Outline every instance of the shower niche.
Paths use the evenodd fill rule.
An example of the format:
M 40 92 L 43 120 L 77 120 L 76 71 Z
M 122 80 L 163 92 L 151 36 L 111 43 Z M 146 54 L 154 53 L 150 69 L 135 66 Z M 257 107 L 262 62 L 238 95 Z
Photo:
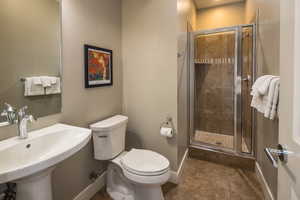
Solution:
M 250 92 L 255 74 L 254 52 L 255 50 L 255 26 L 251 24 L 245 25 L 194 32 L 191 35 L 191 56 L 190 79 L 190 142 L 192 146 L 230 153 L 243 156 L 254 156 L 253 147 L 254 139 L 253 128 L 254 122 L 253 111 L 250 106 L 251 97 Z

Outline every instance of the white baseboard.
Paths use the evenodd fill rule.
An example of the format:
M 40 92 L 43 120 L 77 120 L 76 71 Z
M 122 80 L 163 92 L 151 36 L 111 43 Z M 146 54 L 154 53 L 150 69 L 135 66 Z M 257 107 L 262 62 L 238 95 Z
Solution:
M 179 167 L 177 171 L 175 171 L 171 170 L 170 175 L 169 182 L 176 184 L 179 184 L 180 183 L 183 169 L 183 167 L 187 158 L 188 154 L 188 150 L 187 148 L 182 159 Z
M 105 186 L 106 182 L 106 170 L 102 175 L 97 178 L 94 182 L 89 185 L 72 200 L 90 200 L 99 190 Z
M 274 200 L 273 194 L 272 193 L 264 176 L 261 169 L 259 164 L 256 161 L 255 163 L 255 172 L 257 176 L 260 183 L 261 183 L 265 198 L 265 200 Z

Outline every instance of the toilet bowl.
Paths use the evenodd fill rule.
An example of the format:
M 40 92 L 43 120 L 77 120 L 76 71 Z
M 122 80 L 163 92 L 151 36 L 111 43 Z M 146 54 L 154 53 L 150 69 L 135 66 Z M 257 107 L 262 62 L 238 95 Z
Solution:
M 107 186 L 107 191 L 114 200 L 164 200 L 161 189 L 161 185 L 165 183 L 169 178 L 170 174 L 169 169 L 169 162 L 166 158 L 159 154 L 155 152 L 147 150 L 137 149 L 133 149 L 128 152 L 124 152 L 110 162 L 108 169 Z
M 114 200 L 162 200 L 164 199 L 161 188 L 161 185 L 168 181 L 170 174 L 170 164 L 167 158 L 151 150 L 139 149 L 132 149 L 128 152 L 124 151 L 125 147 L 125 139 L 126 127 L 128 119 L 126 116 L 118 115 L 102 121 L 101 121 L 90 126 L 93 131 L 94 151 L 95 159 L 109 161 L 109 164 L 107 174 L 107 191 Z

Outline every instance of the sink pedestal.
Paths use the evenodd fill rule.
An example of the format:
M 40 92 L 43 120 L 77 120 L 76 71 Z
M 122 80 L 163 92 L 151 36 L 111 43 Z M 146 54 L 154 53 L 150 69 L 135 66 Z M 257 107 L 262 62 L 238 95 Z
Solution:
M 52 200 L 52 192 L 51 177 L 52 171 L 53 171 L 55 167 L 52 167 L 47 169 L 28 177 L 23 178 L 15 181 L 17 184 L 17 196 L 16 200 Z

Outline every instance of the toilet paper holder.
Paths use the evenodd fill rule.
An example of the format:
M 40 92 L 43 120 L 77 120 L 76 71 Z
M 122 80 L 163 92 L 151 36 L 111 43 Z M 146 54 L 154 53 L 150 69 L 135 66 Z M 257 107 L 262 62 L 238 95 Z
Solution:
M 160 127 L 160 131 L 162 128 L 171 128 L 172 130 L 172 137 L 174 137 L 175 133 L 176 133 L 175 128 L 174 126 L 172 117 L 168 116 L 164 122 L 163 121 Z

